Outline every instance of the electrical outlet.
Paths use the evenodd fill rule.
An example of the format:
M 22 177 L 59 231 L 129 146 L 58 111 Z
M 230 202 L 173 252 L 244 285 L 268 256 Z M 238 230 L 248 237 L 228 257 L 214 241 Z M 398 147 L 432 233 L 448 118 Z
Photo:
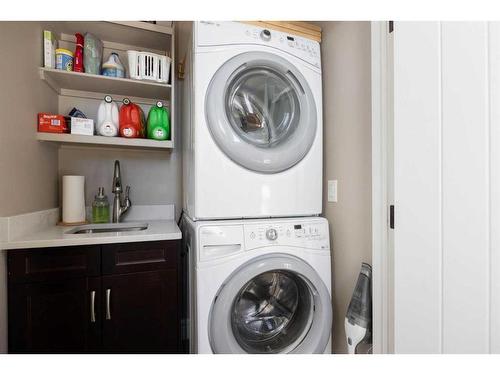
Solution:
M 328 180 L 328 202 L 337 202 L 337 190 L 338 184 L 337 180 Z

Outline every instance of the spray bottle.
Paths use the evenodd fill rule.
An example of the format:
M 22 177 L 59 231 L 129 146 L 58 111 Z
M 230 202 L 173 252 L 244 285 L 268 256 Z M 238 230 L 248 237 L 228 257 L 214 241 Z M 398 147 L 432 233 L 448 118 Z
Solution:
M 75 34 L 76 40 L 76 46 L 75 50 L 74 57 L 73 71 L 78 72 L 84 72 L 83 59 L 83 54 L 84 38 L 82 34 L 78 33 Z

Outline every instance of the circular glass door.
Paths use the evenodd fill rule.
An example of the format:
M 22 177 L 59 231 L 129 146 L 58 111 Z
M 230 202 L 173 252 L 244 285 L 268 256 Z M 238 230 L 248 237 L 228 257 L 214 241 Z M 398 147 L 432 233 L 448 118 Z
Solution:
M 254 67 L 237 74 L 228 86 L 226 97 L 226 112 L 231 126 L 239 137 L 257 147 L 273 147 L 284 141 L 293 134 L 298 125 L 300 117 L 300 106 L 297 95 L 292 83 L 279 72 L 267 67 Z
M 332 318 L 331 298 L 327 288 L 319 276 L 309 264 L 294 256 L 274 253 L 258 257 L 244 264 L 233 272 L 221 287 L 214 300 L 210 311 L 208 332 L 211 345 L 214 353 L 323 353 L 329 341 Z
M 277 353 L 285 351 L 291 344 L 300 342 L 302 337 L 308 332 L 311 324 L 313 301 L 307 285 L 303 280 L 291 273 L 284 271 L 269 271 L 256 276 L 241 289 L 234 301 L 231 317 L 232 328 L 234 336 L 241 347 L 248 353 Z
M 218 146 L 231 160 L 248 169 L 264 173 L 276 173 L 288 169 L 300 161 L 309 151 L 316 135 L 317 124 L 316 105 L 311 91 L 305 79 L 295 66 L 285 59 L 273 54 L 264 52 L 249 52 L 235 56 L 224 64 L 215 74 L 208 88 L 205 106 L 207 123 L 213 138 Z

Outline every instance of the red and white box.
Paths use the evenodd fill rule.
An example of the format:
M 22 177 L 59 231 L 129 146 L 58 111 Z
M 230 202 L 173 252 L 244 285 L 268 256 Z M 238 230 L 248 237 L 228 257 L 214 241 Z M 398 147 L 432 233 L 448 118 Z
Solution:
M 57 115 L 46 113 L 38 113 L 38 132 L 61 133 L 68 133 L 68 127 L 65 118 L 61 115 Z

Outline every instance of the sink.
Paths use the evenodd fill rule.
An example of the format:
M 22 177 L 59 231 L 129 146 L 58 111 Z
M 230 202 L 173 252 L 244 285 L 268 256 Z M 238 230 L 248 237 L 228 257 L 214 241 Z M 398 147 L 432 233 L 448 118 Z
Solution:
M 109 224 L 94 224 L 78 226 L 74 228 L 65 232 L 65 234 L 81 234 L 104 233 L 113 233 L 135 231 L 142 231 L 148 228 L 148 223 L 111 223 Z

